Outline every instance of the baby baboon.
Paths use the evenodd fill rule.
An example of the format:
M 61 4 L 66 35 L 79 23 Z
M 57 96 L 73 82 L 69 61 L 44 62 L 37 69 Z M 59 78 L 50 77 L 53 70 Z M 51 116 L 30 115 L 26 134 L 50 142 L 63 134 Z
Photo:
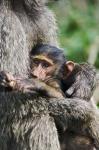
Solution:
M 63 89 L 67 97 L 76 97 L 81 98 L 87 101 L 91 101 L 90 100 L 92 96 L 95 88 L 96 88 L 97 80 L 97 76 L 96 69 L 94 67 L 87 63 L 78 64 L 71 62 L 70 61 L 73 70 L 72 71 L 69 75 L 69 76 L 63 79 L 62 81 L 63 85 Z M 67 74 L 66 71 L 65 74 Z
M 58 60 L 58 54 L 60 50 L 56 48 L 51 46 L 47 45 L 40 45 L 34 49 L 36 50 L 31 52 L 31 64 L 32 72 L 33 77 L 38 78 L 39 78 L 48 84 L 46 86 L 42 85 L 38 86 L 39 90 L 41 90 L 42 89 L 46 91 L 42 94 L 46 93 L 53 97 L 60 97 L 64 95 L 61 91 L 56 89 L 60 89 L 59 85 L 56 88 L 56 83 L 60 84 L 59 79 L 62 81 L 62 89 L 65 93 L 66 96 L 71 98 L 73 99 L 74 97 L 82 99 L 82 101 L 85 100 L 89 101 L 90 105 L 93 107 L 92 103 L 90 100 L 96 85 L 96 72 L 95 68 L 90 65 L 86 63 L 82 64 L 75 64 L 71 61 L 67 61 L 65 66 L 65 57 L 62 57 L 62 59 Z M 65 137 L 64 135 L 64 131 L 63 134 L 61 129 L 61 131 L 59 130 L 61 123 L 60 125 L 58 124 L 59 120 L 56 123 L 58 130 L 61 134 L 60 139 L 65 147 L 65 150 L 67 146 L 69 150 L 74 148 L 73 147 L 76 149 L 93 149 L 95 143 L 97 148 L 99 147 L 99 134 L 98 129 L 99 121 L 98 119 L 99 113 L 97 109 L 92 120 L 86 123 L 87 124 L 83 127 L 79 124 L 81 123 L 79 121 L 78 126 L 79 127 L 75 128 L 74 124 L 70 124 L 66 129 Z M 69 142 L 66 142 L 68 146 L 65 145 L 63 141 L 65 141 L 64 140 Z M 57 55 L 55 51 L 55 56 L 54 54 L 55 48 L 57 52 Z M 57 93 L 61 92 L 63 94 L 61 95 Z M 55 80 L 57 81 L 53 82 L 53 78 Z M 45 81 L 50 81 L 50 84 L 47 82 Z M 94 129 L 95 124 L 96 124 L 96 128 Z M 55 69 L 51 70 L 51 67 Z M 49 85 L 51 86 L 49 89 L 48 85 Z M 72 130 L 69 133 L 68 130 Z M 66 140 L 70 138 L 72 138 L 70 140 Z M 81 142 L 79 144 L 79 138 Z M 51 85 L 51 83 L 53 83 L 52 86 Z M 61 69 L 61 71 L 58 70 Z M 50 70 L 50 72 L 47 71 Z M 54 87 L 54 89 L 51 88 Z M 80 107 L 77 108 L 80 109 Z M 72 140 L 72 143 L 70 141 Z M 84 144 L 81 143 L 85 142 L 84 143 Z M 75 145 L 73 145 L 74 142 Z M 92 108 L 95 109 L 97 108 Z M 83 129 L 81 130 L 82 127 Z M 87 132 L 86 130 L 87 127 Z M 71 135 L 72 132 L 72 137 Z M 79 132 L 80 129 L 80 133 Z

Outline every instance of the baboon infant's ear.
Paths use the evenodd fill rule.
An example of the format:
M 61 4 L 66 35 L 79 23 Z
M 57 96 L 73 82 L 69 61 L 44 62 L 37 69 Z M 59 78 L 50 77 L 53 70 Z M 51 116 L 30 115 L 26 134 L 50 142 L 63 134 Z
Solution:
M 75 66 L 75 63 L 72 61 L 68 61 L 67 60 L 66 65 L 68 72 L 72 72 Z

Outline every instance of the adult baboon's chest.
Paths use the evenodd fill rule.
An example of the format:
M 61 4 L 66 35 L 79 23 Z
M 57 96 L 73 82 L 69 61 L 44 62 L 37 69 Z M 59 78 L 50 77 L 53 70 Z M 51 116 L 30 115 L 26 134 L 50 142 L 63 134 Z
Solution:
M 27 39 L 25 31 L 21 22 L 17 16 L 13 11 L 9 10 L 8 10 L 4 7 L 0 7 L 0 61 L 4 62 L 2 63 L 0 63 L 1 64 L 0 69 L 3 70 L 11 71 L 13 73 L 18 74 L 19 72 L 23 74 L 22 75 L 26 74 L 27 70 L 28 60 L 28 48 Z M 20 66 L 19 68 L 19 65 L 20 60 L 22 60 Z
M 15 10 L 15 12 L 13 12 L 17 17 L 17 18 L 20 22 L 26 37 L 26 43 L 29 51 L 31 51 L 31 50 L 35 44 L 37 44 L 38 35 L 37 37 L 38 30 L 37 21 L 36 20 L 34 21 L 32 17 L 28 16 L 28 15 L 23 8 L 20 10 Z

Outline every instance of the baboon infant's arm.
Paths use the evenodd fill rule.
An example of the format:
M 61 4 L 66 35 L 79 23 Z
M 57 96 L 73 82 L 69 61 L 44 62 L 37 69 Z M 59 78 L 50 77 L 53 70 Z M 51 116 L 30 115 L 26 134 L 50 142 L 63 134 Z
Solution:
M 57 81 L 54 81 L 53 79 L 46 83 L 38 79 L 23 79 L 19 77 L 15 77 L 10 73 L 2 71 L 0 73 L 0 86 L 2 90 L 6 90 L 7 92 L 7 88 L 9 90 L 10 88 L 11 92 L 13 90 L 28 92 L 38 91 L 39 94 L 39 91 L 42 96 L 47 96 L 53 98 L 63 98 L 64 96 Z

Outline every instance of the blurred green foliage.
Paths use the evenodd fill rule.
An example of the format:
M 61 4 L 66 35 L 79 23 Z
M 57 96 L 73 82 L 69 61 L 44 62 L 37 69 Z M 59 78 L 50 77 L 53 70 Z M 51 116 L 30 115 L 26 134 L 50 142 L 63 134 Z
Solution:
M 61 45 L 64 49 L 67 57 L 72 60 L 78 62 L 88 61 L 87 60 L 90 52 L 90 48 L 93 44 L 95 40 L 99 33 L 99 16 L 98 18 L 99 1 L 98 4 L 96 0 L 74 0 L 76 1 L 70 0 L 60 0 L 52 3 L 50 3 L 49 7 L 55 12 L 57 20 L 58 26 L 59 26 L 59 30 L 58 34 Z M 99 69 L 99 55 L 98 53 L 97 58 L 95 63 L 96 67 L 98 67 Z
M 97 105 L 99 108 L 99 103 Z

